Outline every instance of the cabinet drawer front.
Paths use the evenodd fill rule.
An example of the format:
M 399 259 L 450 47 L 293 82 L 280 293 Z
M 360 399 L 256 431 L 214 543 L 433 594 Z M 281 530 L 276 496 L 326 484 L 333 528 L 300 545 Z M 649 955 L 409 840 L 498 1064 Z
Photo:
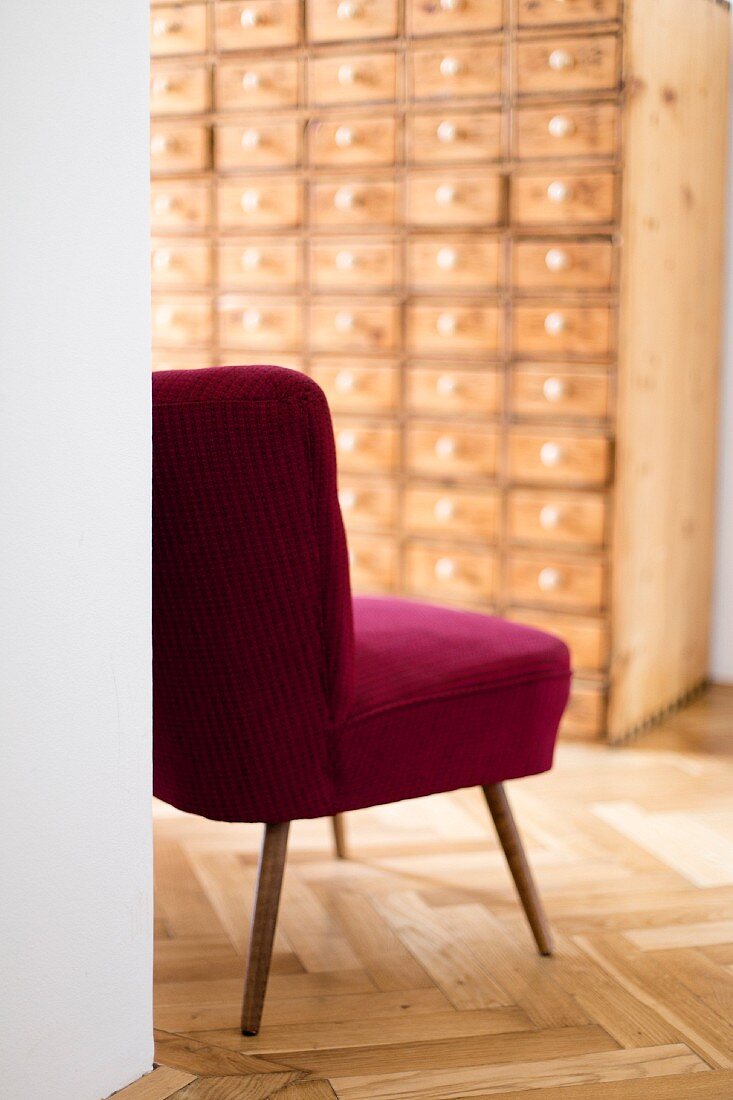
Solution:
M 602 419 L 609 414 L 609 380 L 606 372 L 556 369 L 552 366 L 542 367 L 517 367 L 512 375 L 511 386 L 512 411 L 517 416 L 564 417 Z
M 395 486 L 388 481 L 355 478 L 346 476 L 339 478 L 338 498 L 344 520 L 349 530 L 390 530 L 395 526 L 397 514 L 397 496 Z
M 218 183 L 218 211 L 219 223 L 222 228 L 296 227 L 300 224 L 302 216 L 302 187 L 298 180 L 258 177 L 252 179 Z
M 485 43 L 468 46 L 445 45 L 441 48 L 416 49 L 412 57 L 411 85 L 413 98 L 418 99 L 449 97 L 499 96 L 502 85 L 502 47 L 497 43 Z
M 436 537 L 467 538 L 492 543 L 497 537 L 500 512 L 500 500 L 498 492 L 493 489 L 486 489 L 479 493 L 450 488 L 414 485 L 407 488 L 404 501 L 404 518 L 406 529 L 410 534 Z
M 569 702 L 563 717 L 560 730 L 561 736 L 585 740 L 600 737 L 606 725 L 606 700 L 604 688 L 596 684 L 580 685 L 576 682 L 573 686 Z
M 285 351 L 296 351 L 302 340 L 302 311 L 299 302 L 285 302 L 282 297 L 267 299 L 254 298 L 250 296 L 242 297 L 227 295 L 219 300 L 219 335 L 221 344 L 255 350 L 266 349 L 279 349 Z
M 150 78 L 150 109 L 152 115 L 191 114 L 207 112 L 210 106 L 210 75 L 207 66 L 188 67 L 190 68 L 153 65 Z
M 500 401 L 500 382 L 498 372 L 490 370 L 457 370 L 452 364 L 444 369 L 428 365 L 411 367 L 407 376 L 407 398 L 409 411 L 417 414 L 494 416 L 498 412 Z
M 394 241 L 365 242 L 360 240 L 339 239 L 333 242 L 321 240 L 312 242 L 310 252 L 310 282 L 315 289 L 337 291 L 389 290 L 395 286 L 398 280 L 398 267 L 397 246 Z
M 554 490 L 533 490 L 515 489 L 510 492 L 508 503 L 508 525 L 510 538 L 515 542 L 548 543 L 602 547 L 605 534 L 605 496 L 597 493 L 561 493 Z
M 610 308 L 606 306 L 590 307 L 559 306 L 555 304 L 529 305 L 520 304 L 513 307 L 512 320 L 512 339 L 514 351 L 521 354 L 545 353 L 554 354 L 608 356 L 612 348 L 611 333 L 612 329 Z
M 610 444 L 605 438 L 594 436 L 571 436 L 513 431 L 509 439 L 509 460 L 511 480 L 515 483 L 602 486 L 607 483 L 610 470 Z
M 276 238 L 228 242 L 220 242 L 218 249 L 218 282 L 223 288 L 257 290 L 270 290 L 274 292 L 293 292 L 300 283 L 301 271 L 301 256 L 300 245 L 295 241 L 284 241 Z
M 479 304 L 445 303 L 410 303 L 407 312 L 407 342 L 411 351 L 446 355 L 458 351 L 486 354 L 497 351 L 499 344 L 499 322 L 501 314 L 498 307 Z
M 517 71 L 518 89 L 520 93 L 557 93 L 581 91 L 612 90 L 619 84 L 619 40 L 613 35 L 589 38 L 552 38 L 540 41 L 521 42 L 517 43 Z
M 215 27 L 217 48 L 222 51 L 256 49 L 267 47 L 296 45 L 300 39 L 299 6 L 296 0 L 247 0 L 243 2 L 236 0 L 221 0 L 215 6 Z
M 298 61 L 288 59 L 254 59 L 246 62 L 220 62 L 214 67 L 216 105 L 218 110 L 255 110 L 261 108 L 295 108 L 299 101 L 298 79 L 299 75 Z
M 173 241 L 164 239 L 153 242 L 151 250 L 151 279 L 153 287 L 159 288 L 187 286 L 205 286 L 211 283 L 212 272 L 211 249 L 208 242 L 196 240 Z
M 520 107 L 516 113 L 516 142 L 517 154 L 520 159 L 541 158 L 598 157 L 609 157 L 614 155 L 617 149 L 619 112 L 615 104 L 600 103 L 587 105 L 569 104 L 557 104 L 553 107 Z
M 615 179 L 610 172 L 578 175 L 515 176 L 512 180 L 512 219 L 519 226 L 536 225 L 582 225 L 605 224 L 613 221 L 615 212 Z
M 407 580 L 408 589 L 412 594 L 425 596 L 439 600 L 451 600 L 475 602 L 490 602 L 494 599 L 496 588 L 496 558 L 490 551 L 470 551 L 458 548 L 449 543 L 439 546 L 415 542 L 408 545 L 406 549 Z
M 495 476 L 497 463 L 497 436 L 494 429 L 482 426 L 472 428 L 445 423 L 415 422 L 407 426 L 406 439 L 408 467 L 412 473 L 429 477 L 450 478 L 463 475 L 471 477 L 488 478 Z
M 362 116 L 350 119 L 340 116 L 337 120 L 325 119 L 312 119 L 308 127 L 309 158 L 311 165 L 333 167 L 392 165 L 396 158 L 396 123 L 393 117 L 375 118 Z
M 416 164 L 441 163 L 473 163 L 500 159 L 502 152 L 502 127 L 501 114 L 495 111 L 471 114 L 449 112 L 413 115 L 409 121 L 409 139 L 410 161 Z
M 617 20 L 620 15 L 620 0 L 563 0 L 559 4 L 557 0 L 517 0 L 517 21 L 520 26 L 539 27 L 546 25 Z
M 481 31 L 489 31 L 501 28 L 503 21 L 502 0 L 410 0 L 408 10 L 409 30 L 412 35 L 453 34 Z
M 210 165 L 210 132 L 208 127 L 200 125 L 181 125 L 161 123 L 151 125 L 150 153 L 151 169 L 152 174 L 179 172 L 197 172 L 206 170 Z
M 398 346 L 399 322 L 399 309 L 395 304 L 378 302 L 366 304 L 363 297 L 355 300 L 347 299 L 325 303 L 313 302 L 310 308 L 310 337 L 312 347 L 323 351 L 338 352 L 346 350 L 377 353 L 394 351 Z
M 507 565 L 507 585 L 509 597 L 512 601 L 542 604 L 554 607 L 577 607 L 600 611 L 604 602 L 604 567 L 602 561 L 586 557 L 579 559 L 559 558 L 551 555 L 525 554 L 510 554 Z
M 612 243 L 608 240 L 600 241 L 568 241 L 556 238 L 543 241 L 513 241 L 512 246 L 512 282 L 514 287 L 521 290 L 563 289 L 600 290 L 610 289 L 613 283 L 614 259 Z
M 460 227 L 477 226 L 497 226 L 503 219 L 503 181 L 501 176 L 487 176 L 483 174 L 471 176 L 413 176 L 408 179 L 407 218 L 412 225 Z
M 206 345 L 212 341 L 212 308 L 208 295 L 190 295 L 154 295 L 152 312 L 152 333 L 154 342 L 169 345 Z
M 355 358 L 339 360 L 315 360 L 312 364 L 311 375 L 325 392 L 332 410 L 338 413 L 359 413 L 388 415 L 394 412 L 398 401 L 399 377 L 396 364 L 392 362 L 375 364 L 368 360 Z
M 318 182 L 312 185 L 313 217 L 316 225 L 323 228 L 340 227 L 364 227 L 389 226 L 396 222 L 396 197 L 395 184 L 390 181 L 340 181 Z
M 190 5 L 173 5 L 153 8 L 150 13 L 150 51 L 153 57 L 160 57 L 181 54 L 205 53 L 207 46 L 207 4 L 192 4 Z
M 217 125 L 215 132 L 215 159 L 217 169 L 225 171 L 230 170 L 258 168 L 295 167 L 299 162 L 301 154 L 301 124 L 296 120 L 275 121 L 254 119 L 246 125 Z
M 555 613 L 533 609 L 513 608 L 507 612 L 507 617 L 512 620 L 556 636 L 565 642 L 571 652 L 571 663 L 574 670 L 602 671 L 608 663 L 608 629 L 605 620 L 595 617 Z
M 355 592 L 369 593 L 394 592 L 397 579 L 397 548 L 395 543 L 389 540 L 350 534 L 348 541 L 351 582 Z
M 335 424 L 335 440 L 339 471 L 343 473 L 389 474 L 395 469 L 398 451 L 398 437 L 395 427 L 383 425 L 373 425 L 367 422 L 338 418 Z
M 395 37 L 398 29 L 397 8 L 396 0 L 309 0 L 307 7 L 308 38 L 312 41 L 319 42 L 364 40 Z
M 154 349 L 152 355 L 152 368 L 153 372 L 160 371 L 191 369 L 200 369 L 207 368 L 213 364 L 208 350 L 193 350 L 195 351 L 172 349 Z
M 211 225 L 211 198 L 208 184 L 196 182 L 177 183 L 171 180 L 165 181 L 153 181 L 150 188 L 151 210 L 151 226 L 153 231 L 164 230 L 203 230 Z
M 312 102 L 318 105 L 355 104 L 376 101 L 393 101 L 396 97 L 396 57 L 394 53 L 382 53 L 317 58 L 310 61 L 310 82 Z
M 498 240 L 479 236 L 453 236 L 441 235 L 413 237 L 408 242 L 408 269 L 410 287 L 417 289 L 461 289 L 492 290 L 498 286 L 500 271 L 500 245 Z

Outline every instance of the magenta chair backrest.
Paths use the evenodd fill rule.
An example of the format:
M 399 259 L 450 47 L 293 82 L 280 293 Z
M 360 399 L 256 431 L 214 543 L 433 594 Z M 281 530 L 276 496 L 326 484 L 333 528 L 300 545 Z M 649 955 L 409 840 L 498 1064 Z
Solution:
M 153 378 L 154 476 L 153 505 L 154 784 L 156 795 L 181 809 L 222 820 L 275 822 L 319 814 L 333 801 L 332 729 L 349 707 L 353 682 L 353 632 L 346 543 L 336 492 L 336 467 L 332 427 L 326 399 L 316 383 L 296 372 L 266 365 L 157 373 Z

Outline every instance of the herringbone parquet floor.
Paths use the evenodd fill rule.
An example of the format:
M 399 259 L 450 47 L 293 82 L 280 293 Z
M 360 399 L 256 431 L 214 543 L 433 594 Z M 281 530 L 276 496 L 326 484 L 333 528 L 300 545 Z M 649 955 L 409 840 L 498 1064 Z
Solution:
M 260 1035 L 243 1038 L 237 1028 L 245 946 L 260 827 L 216 824 L 156 807 L 157 887 L 156 1021 L 159 1069 L 119 1095 L 124 1100 L 429 1100 L 491 1097 L 495 1100 L 729 1100 L 733 1093 L 733 691 L 720 689 L 699 700 L 633 747 L 618 751 L 598 745 L 562 744 L 554 772 L 507 786 L 557 936 L 557 955 L 549 960 L 536 955 L 479 792 L 471 791 L 350 814 L 347 821 L 350 861 L 334 861 L 328 821 L 301 822 L 293 826 L 272 974 Z

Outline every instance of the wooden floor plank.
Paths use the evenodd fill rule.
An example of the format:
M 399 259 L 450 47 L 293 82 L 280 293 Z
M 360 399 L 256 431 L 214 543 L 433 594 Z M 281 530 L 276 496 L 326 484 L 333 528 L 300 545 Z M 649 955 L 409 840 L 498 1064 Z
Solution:
M 151 1072 L 130 1085 L 114 1094 L 115 1100 L 167 1100 L 178 1092 L 189 1083 L 195 1080 L 193 1075 L 171 1067 L 163 1066 L 158 1066 Z

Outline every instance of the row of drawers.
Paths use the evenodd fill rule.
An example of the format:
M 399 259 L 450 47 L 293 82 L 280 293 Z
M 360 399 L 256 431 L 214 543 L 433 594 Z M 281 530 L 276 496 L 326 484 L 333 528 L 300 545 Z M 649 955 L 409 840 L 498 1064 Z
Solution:
M 410 290 L 496 291 L 505 282 L 502 243 L 496 237 L 445 234 L 413 236 L 406 242 L 404 274 L 399 243 L 393 239 L 344 238 L 310 241 L 306 265 L 302 241 L 278 238 L 222 242 L 216 247 L 204 239 L 157 239 L 151 251 L 152 283 L 156 289 L 218 285 L 236 290 L 294 293 L 304 284 L 307 265 L 307 284 L 316 291 L 355 293 L 396 291 L 403 283 Z M 611 240 L 512 240 L 508 259 L 509 285 L 518 291 L 609 291 L 615 279 L 614 249 Z
M 390 178 L 357 178 L 319 179 L 308 184 L 289 176 L 263 176 L 216 182 L 216 222 L 222 230 L 297 228 L 303 224 L 305 212 L 314 228 L 372 230 L 404 223 L 409 227 L 488 228 L 510 223 L 519 228 L 549 227 L 588 228 L 612 224 L 616 213 L 616 178 L 612 171 L 495 175 L 482 171 L 451 171 L 440 173 L 410 173 L 403 185 Z M 154 232 L 206 229 L 212 222 L 212 194 L 205 182 L 158 180 L 151 185 L 151 217 Z
M 395 353 L 404 344 L 410 353 L 449 356 L 456 353 L 485 357 L 500 353 L 503 343 L 503 310 L 500 305 L 462 299 L 413 299 L 404 306 L 382 299 L 314 299 L 306 306 L 297 299 L 241 297 L 227 294 L 217 300 L 219 345 L 249 350 L 299 352 L 306 338 L 312 350 L 330 353 Z M 532 355 L 608 357 L 614 352 L 614 311 L 609 305 L 576 305 L 516 302 L 511 309 L 510 346 L 515 356 Z M 208 294 L 157 295 L 153 309 L 153 337 L 157 344 L 187 347 L 213 344 L 214 307 Z
M 156 123 L 151 129 L 151 169 L 157 174 L 204 171 L 212 167 L 221 172 L 268 168 L 295 168 L 303 164 L 315 168 L 387 167 L 405 160 L 407 164 L 469 164 L 501 160 L 503 153 L 502 116 L 499 111 L 453 112 L 410 114 L 403 136 L 401 122 L 393 116 L 362 115 L 312 119 L 306 123 L 296 118 L 248 119 L 246 124 L 220 124 L 214 127 L 212 147 L 210 127 L 197 124 Z M 613 156 L 617 146 L 619 110 L 613 103 L 561 106 L 518 109 L 514 114 L 515 154 L 519 160 Z M 401 150 L 405 138 L 405 157 Z
M 395 102 L 400 97 L 403 84 L 409 99 L 498 97 L 505 86 L 507 70 L 501 43 L 480 40 L 413 48 L 408 55 L 387 51 L 319 57 L 301 61 L 296 56 L 218 63 L 213 72 L 208 65 L 155 64 L 151 73 L 150 93 L 152 114 L 196 114 L 215 109 L 219 111 L 294 108 L 300 105 L 322 106 Z M 619 42 L 613 35 L 588 38 L 555 38 L 538 42 L 523 42 L 516 45 L 515 83 L 506 89 L 507 94 L 562 96 L 579 92 L 613 91 L 619 84 Z
M 222 52 L 293 46 L 304 40 L 314 43 L 347 42 L 398 37 L 402 32 L 400 6 L 396 0 L 307 0 L 304 20 L 299 0 L 221 0 L 213 9 L 213 48 Z M 506 20 L 502 0 L 406 0 L 404 33 L 410 36 L 439 35 L 501 30 Z M 203 4 L 171 5 L 152 8 L 150 18 L 150 49 L 154 57 L 203 53 L 209 46 L 208 7 Z M 618 17 L 620 0 L 517 0 L 517 23 L 530 29 L 576 22 L 614 20 Z

